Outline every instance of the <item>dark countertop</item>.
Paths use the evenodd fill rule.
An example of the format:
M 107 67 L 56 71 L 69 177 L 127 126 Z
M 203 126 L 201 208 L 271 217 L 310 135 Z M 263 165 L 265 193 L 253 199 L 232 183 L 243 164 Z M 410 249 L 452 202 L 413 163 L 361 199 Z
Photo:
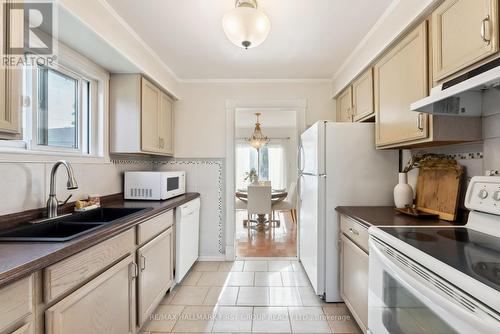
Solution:
M 457 226 L 464 225 L 464 223 L 456 222 L 451 222 L 438 219 L 419 219 L 396 212 L 393 207 L 385 206 L 378 207 L 362 206 L 340 206 L 336 208 L 339 213 L 349 217 L 368 227 L 373 226 Z
M 37 271 L 62 260 L 83 250 L 106 240 L 131 228 L 148 218 L 162 212 L 170 210 L 194 199 L 199 197 L 200 193 L 188 193 L 165 201 L 141 201 L 117 200 L 103 205 L 103 207 L 146 208 L 151 208 L 138 214 L 134 214 L 127 218 L 121 219 L 115 223 L 112 223 L 80 237 L 66 242 L 24 242 L 20 243 L 6 242 L 0 242 L 0 287 L 8 284 Z

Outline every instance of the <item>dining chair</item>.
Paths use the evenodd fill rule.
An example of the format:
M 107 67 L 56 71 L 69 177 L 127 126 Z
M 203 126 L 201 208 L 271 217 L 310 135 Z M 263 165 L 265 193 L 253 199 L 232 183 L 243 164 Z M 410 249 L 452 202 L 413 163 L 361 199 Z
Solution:
M 248 223 L 252 222 L 252 215 L 268 215 L 270 221 L 271 219 L 272 213 L 271 190 L 271 186 L 265 185 L 248 185 L 247 201 L 247 205 Z
M 288 192 L 287 196 L 284 201 L 277 202 L 272 205 L 273 217 L 275 211 L 290 211 L 292 218 L 292 222 L 296 223 L 297 221 L 297 190 L 296 183 L 291 183 Z

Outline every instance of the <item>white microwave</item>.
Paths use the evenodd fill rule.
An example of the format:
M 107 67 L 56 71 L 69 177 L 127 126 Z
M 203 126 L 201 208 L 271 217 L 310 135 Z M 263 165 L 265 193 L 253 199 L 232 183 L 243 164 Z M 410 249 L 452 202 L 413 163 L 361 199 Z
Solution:
M 130 171 L 125 173 L 124 182 L 124 198 L 134 200 L 165 200 L 185 193 L 185 171 L 166 172 L 146 171 Z

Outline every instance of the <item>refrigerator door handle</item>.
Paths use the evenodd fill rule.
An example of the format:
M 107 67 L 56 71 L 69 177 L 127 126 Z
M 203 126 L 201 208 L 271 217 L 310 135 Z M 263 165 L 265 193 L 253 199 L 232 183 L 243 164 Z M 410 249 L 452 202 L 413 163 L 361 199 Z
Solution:
M 303 178 L 303 175 L 299 175 L 297 184 L 298 190 L 297 192 L 298 196 L 298 200 L 300 204 L 302 201 L 302 182 L 301 182 Z
M 304 170 L 304 150 L 301 139 L 300 141 L 299 139 L 299 147 L 297 159 L 298 159 L 297 163 L 299 171 L 299 174 L 302 174 Z

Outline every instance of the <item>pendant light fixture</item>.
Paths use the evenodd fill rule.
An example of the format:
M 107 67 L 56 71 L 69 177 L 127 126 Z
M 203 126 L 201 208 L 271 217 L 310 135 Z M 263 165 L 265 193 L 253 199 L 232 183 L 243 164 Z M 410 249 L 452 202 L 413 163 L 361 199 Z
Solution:
M 251 137 L 247 139 L 247 140 L 252 147 L 258 150 L 259 150 L 263 147 L 268 144 L 270 140 L 268 137 L 264 136 L 261 130 L 259 120 L 261 113 L 255 113 L 257 120 L 255 124 L 255 128 L 253 133 Z
M 255 47 L 261 44 L 267 37 L 270 31 L 271 24 L 269 19 L 266 14 L 257 9 L 257 0 L 236 0 L 234 9 L 227 13 L 223 18 L 223 29 L 228 39 L 233 43 L 238 46 L 246 49 Z
M 260 174 L 260 149 L 262 148 L 269 143 L 270 139 L 268 137 L 264 136 L 261 130 L 259 121 L 259 117 L 262 113 L 255 113 L 257 120 L 255 124 L 255 128 L 253 133 L 251 137 L 247 139 L 247 140 L 251 146 L 257 150 L 257 178 L 259 178 Z

